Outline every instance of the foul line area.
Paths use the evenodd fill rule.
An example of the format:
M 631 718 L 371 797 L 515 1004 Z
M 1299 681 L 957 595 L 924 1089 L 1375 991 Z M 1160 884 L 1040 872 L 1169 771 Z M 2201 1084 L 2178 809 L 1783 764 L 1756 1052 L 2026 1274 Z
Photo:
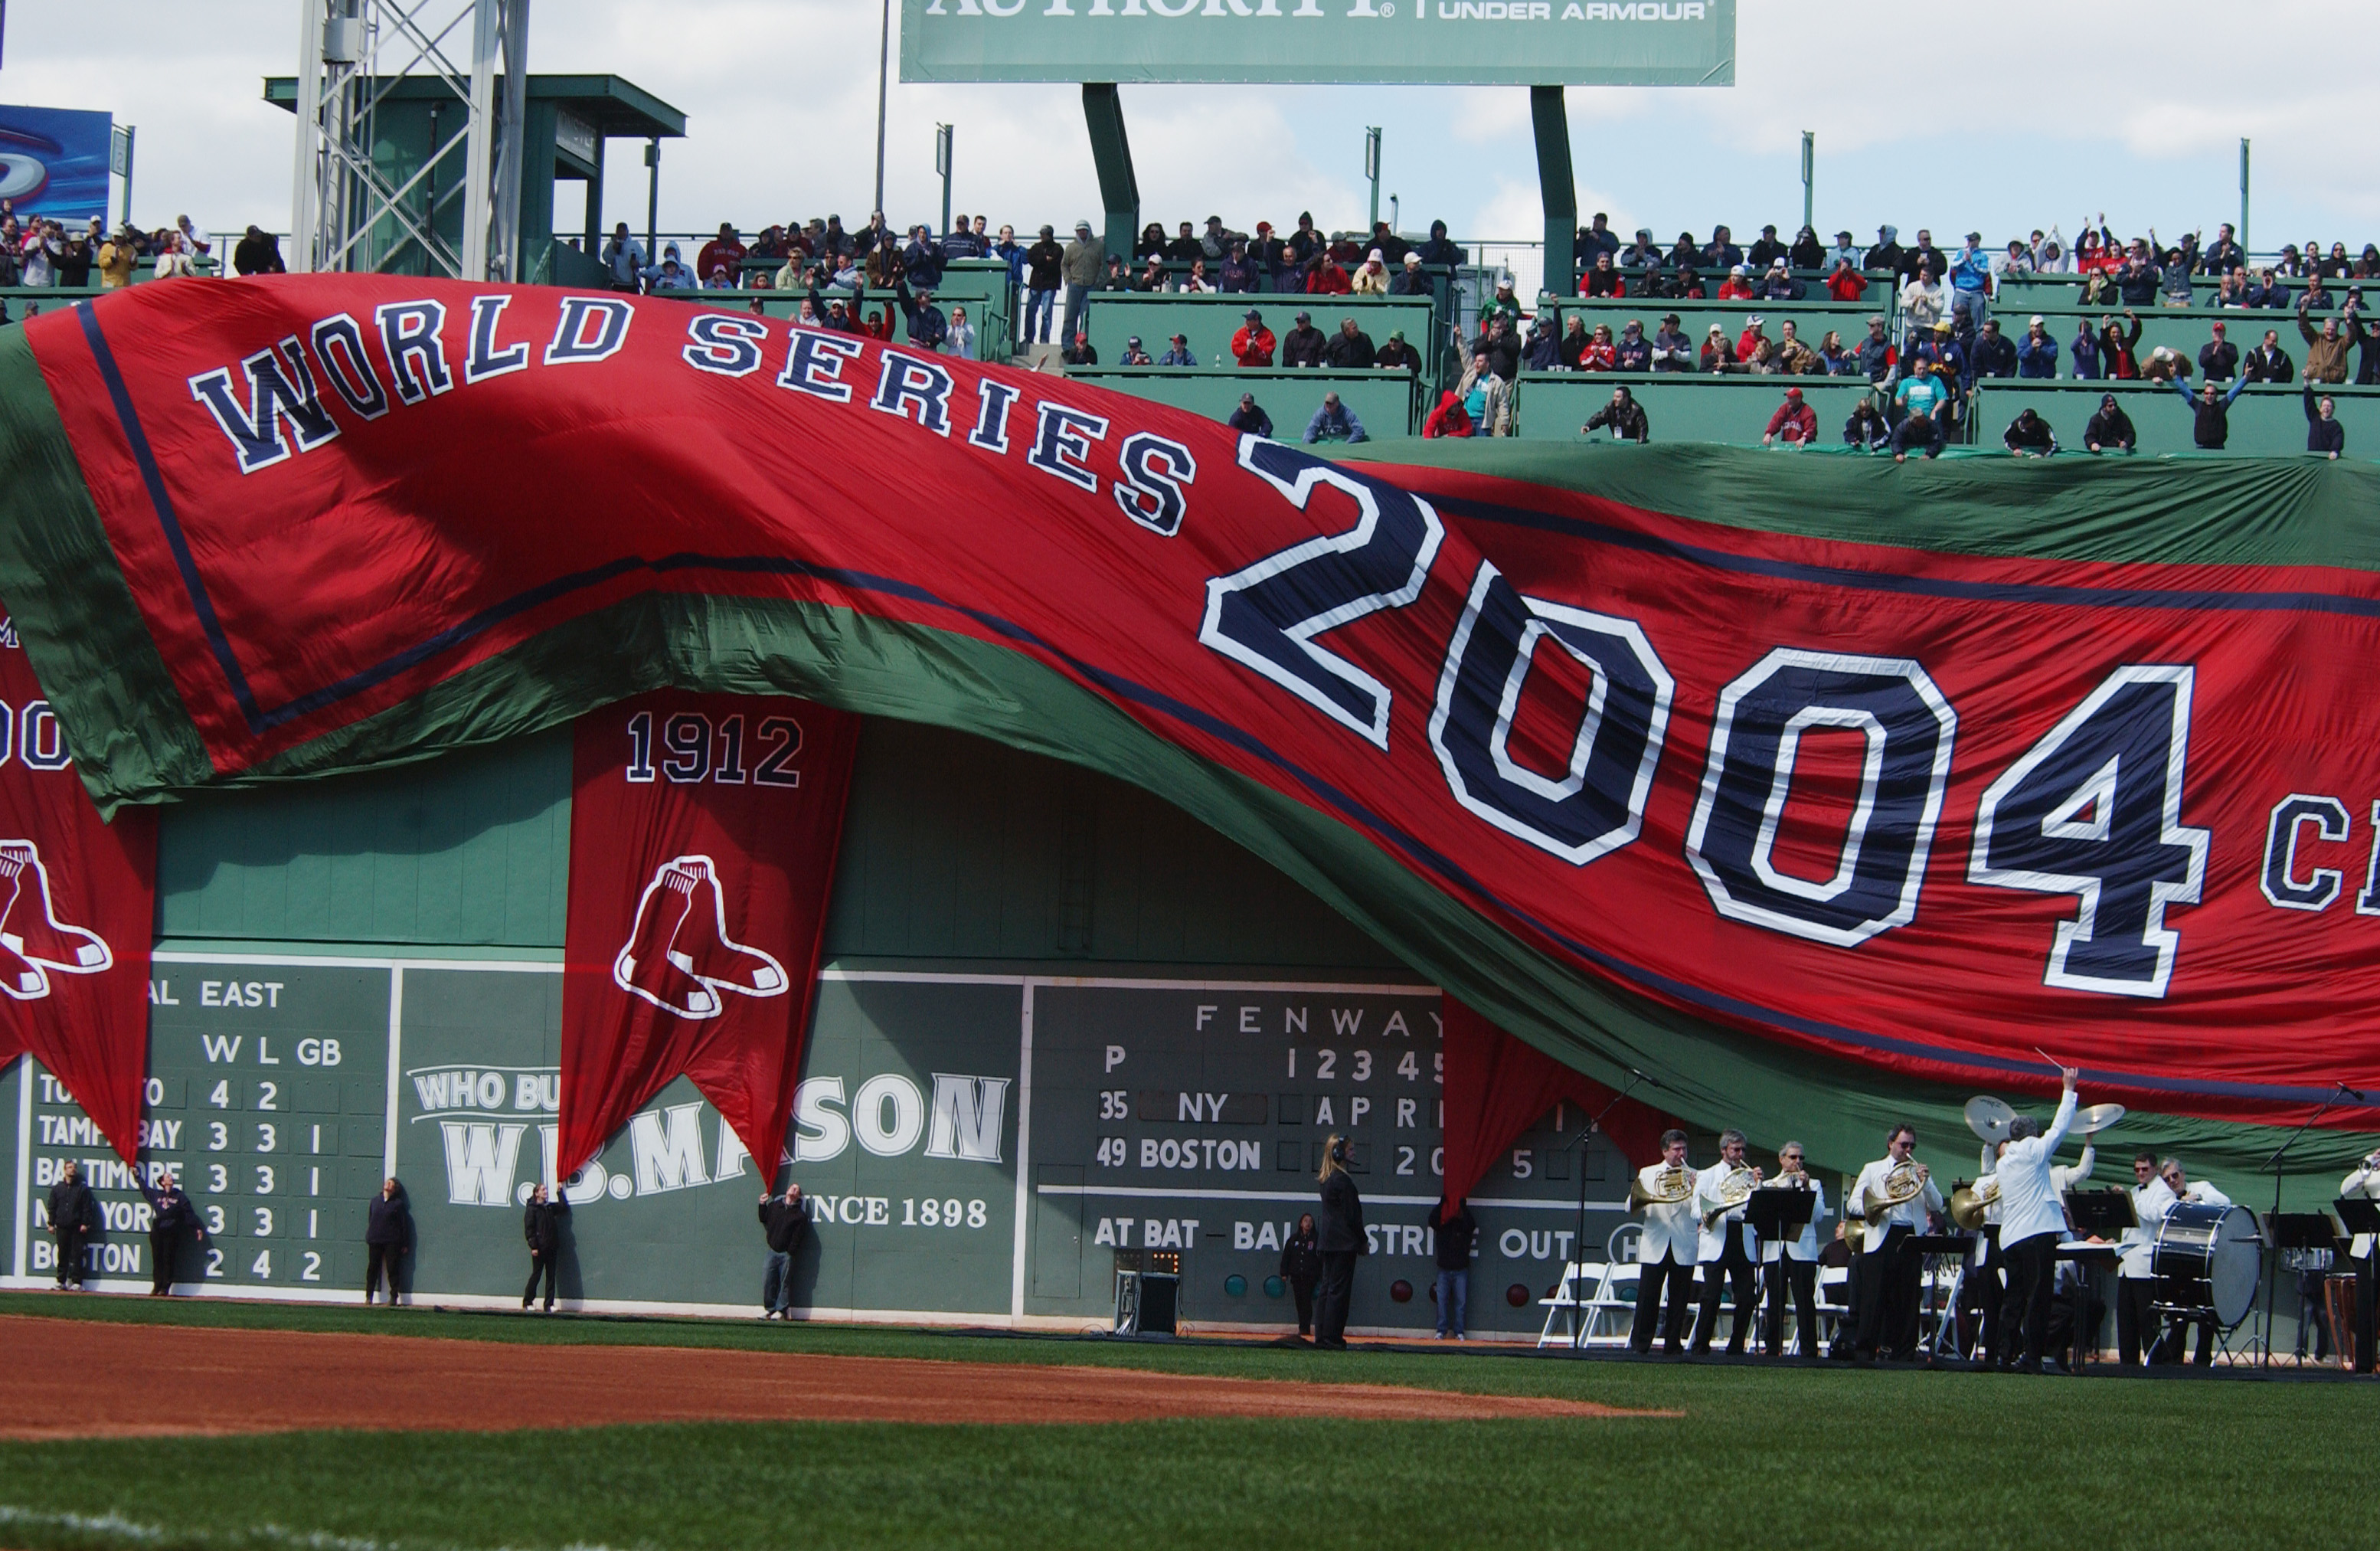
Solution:
M 520 1344 L 427 1337 L 220 1328 L 0 1315 L 0 1438 L 14 1440 L 249 1434 L 325 1429 L 485 1432 L 652 1423 L 785 1421 L 1026 1423 L 1086 1423 L 1201 1417 L 1420 1421 L 1678 1416 L 1550 1398 L 1475 1395 L 1390 1386 L 1244 1379 L 1097 1367 L 747 1351 L 705 1348 Z

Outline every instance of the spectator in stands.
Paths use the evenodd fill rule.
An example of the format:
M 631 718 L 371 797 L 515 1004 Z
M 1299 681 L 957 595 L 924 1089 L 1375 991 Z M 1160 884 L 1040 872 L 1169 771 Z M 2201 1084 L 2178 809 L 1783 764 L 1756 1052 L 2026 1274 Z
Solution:
M 1930 360 L 1921 357 L 1912 362 L 1911 374 L 1900 380 L 1893 399 L 1902 414 L 1891 440 L 1895 462 L 1905 463 L 1911 446 L 1923 444 L 1927 458 L 1938 458 L 1945 442 L 1944 421 L 1949 407 L 1949 393 L 1935 372 Z
M 2107 376 L 2119 381 L 2138 380 L 2142 374 L 2134 349 L 2143 333 L 2143 324 L 2129 307 L 2122 315 L 2131 324 L 2128 332 L 2108 316 L 2102 316 L 2097 336 L 2098 353 Z
M 966 311 L 963 304 L 952 308 L 945 336 L 940 347 L 941 352 L 965 360 L 978 360 L 978 333 L 968 321 Z
M 2162 276 L 2160 271 L 2141 253 L 2128 255 L 2116 275 L 2116 287 L 2126 308 L 2137 308 L 2155 304 L 2159 294 Z
M 1706 293 L 1698 272 L 1691 267 L 1682 267 L 1670 274 L 1661 286 L 1662 296 L 1673 299 L 1704 299 Z
M 1764 447 L 1773 446 L 1780 440 L 1788 446 L 1799 448 L 1813 443 L 1817 435 L 1817 422 L 1815 411 L 1805 401 L 1803 391 L 1798 385 L 1786 389 L 1783 401 L 1772 414 L 1761 441 Z
M 1747 257 L 1733 241 L 1728 226 L 1720 225 L 1714 227 L 1711 241 L 1703 251 L 1703 262 L 1706 266 L 1723 270 L 1744 264 Z
M 2017 345 L 2002 336 L 1998 319 L 1985 318 L 1972 352 L 1972 369 L 1974 378 L 2013 378 L 2019 374 L 2020 361 Z M 2052 345 L 2049 350 L 2054 362 L 2056 348 Z
M 1421 366 L 1421 355 L 1407 342 L 1402 330 L 1392 330 L 1376 356 L 1375 366 L 1386 370 L 1400 370 L 1416 375 Z
M 1417 250 L 1406 252 L 1402 262 L 1401 272 L 1391 278 L 1390 289 L 1392 295 L 1427 297 L 1434 295 L 1434 283 Z
M 1234 245 L 1245 240 L 1225 227 L 1220 216 L 1211 214 L 1206 219 L 1206 229 L 1200 240 L 1201 254 L 1211 263 L 1219 266 L 1230 254 Z
M 1590 340 L 1583 315 L 1572 312 L 1567 319 L 1566 332 L 1562 335 L 1558 347 L 1558 356 L 1563 369 L 1577 372 Z
M 1786 258 L 1789 250 L 1787 245 L 1779 238 L 1777 227 L 1773 225 L 1764 225 L 1759 238 L 1744 255 L 1744 262 L 1756 272 L 1765 273 L 1776 260 Z
M 1469 263 L 1467 250 L 1451 241 L 1448 235 L 1447 222 L 1435 219 L 1429 229 L 1429 237 L 1417 250 L 1425 265 L 1438 269 L 1451 270 Z
M 2080 380 L 2098 380 L 2104 375 L 2098 335 L 2087 319 L 2077 319 L 2077 334 L 2069 348 L 2074 361 L 2076 378 Z
M 2222 451 L 2228 443 L 2228 409 L 2246 385 L 2244 378 L 2234 382 L 2228 392 L 2219 394 L 2215 383 L 2209 382 L 2203 385 L 2199 393 L 2193 397 L 2185 382 L 2176 379 L 2172 385 L 2174 389 L 2192 409 L 2194 419 L 2193 434 L 2195 445 L 2201 450 Z
M 698 250 L 696 263 L 697 273 L 707 281 L 722 267 L 731 279 L 738 274 L 747 250 L 732 223 L 722 222 L 717 237 Z M 940 279 L 938 272 L 927 284 L 931 285 Z
M 1351 409 L 1344 406 L 1334 390 L 1325 393 L 1321 405 L 1309 421 L 1304 439 L 1308 446 L 1319 443 L 1359 443 L 1368 440 L 1367 435 L 1359 420 Z
M 1298 270 L 1302 282 L 1316 262 L 1327 250 L 1328 243 L 1316 228 L 1311 212 L 1301 212 L 1295 230 L 1284 241 L 1290 259 Z
M 1614 441 L 1631 441 L 1642 445 L 1649 443 L 1649 423 L 1644 409 L 1633 398 L 1632 390 L 1625 385 L 1615 388 L 1609 403 L 1591 416 L 1582 427 L 1581 435 L 1589 435 L 1597 429 L 1609 428 Z
M 632 237 L 627 222 L 622 221 L 616 223 L 613 236 L 602 245 L 599 258 L 609 274 L 613 290 L 636 293 L 646 266 L 646 250 Z
M 1897 226 L 1883 225 L 1878 226 L 1878 242 L 1865 254 L 1862 268 L 1866 272 L 1890 275 L 1899 277 L 1906 250 L 1897 243 Z
M 1151 222 L 1145 226 L 1134 244 L 1132 257 L 1135 263 L 1152 260 L 1161 262 L 1166 258 L 1167 239 L 1160 223 Z
M 2225 324 L 2218 320 L 2212 324 L 2212 340 L 2198 352 L 2198 366 L 2207 381 L 2228 381 L 2236 374 L 2239 356 L 2237 348 L 2227 340 Z
M 1933 244 L 1929 228 L 1919 228 L 1915 244 L 1904 252 L 1900 265 L 1900 273 L 1904 278 L 1912 277 L 1923 268 L 1937 277 L 1942 277 L 1947 288 L 1949 269 L 1947 260 L 1939 249 Z
M 1068 366 L 1095 366 L 1099 364 L 1099 357 L 1095 348 L 1090 342 L 1087 332 L 1078 329 L 1072 340 L 1062 351 L 1062 361 Z
M 1772 262 L 1759 287 L 1762 299 L 1772 300 L 1800 300 L 1807 294 L 1803 283 L 1791 275 L 1785 259 L 1780 257 Z
M 1651 368 L 1654 372 L 1686 372 L 1694 369 L 1694 346 L 1692 340 L 1682 333 L 1680 314 L 1670 312 L 1664 315 L 1652 341 Z
M 1464 408 L 1462 397 L 1453 389 L 1442 391 L 1438 406 L 1426 416 L 1422 435 L 1427 439 L 1452 437 L 1470 437 L 1477 433 Z
M 1337 334 L 1327 341 L 1323 348 L 1324 363 L 1336 370 L 1368 370 L 1375 366 L 1377 359 L 1375 344 L 1368 335 L 1361 331 L 1354 317 L 1342 318 Z
M 1475 347 L 1470 362 L 1455 389 L 1476 435 L 1509 436 L 1512 432 L 1510 379 L 1497 372 L 1489 348 L 1484 344 Z
M 244 276 L 259 275 L 285 273 L 285 267 L 279 250 L 276 238 L 251 223 L 234 250 L 234 270 Z
M 1854 244 L 1852 232 L 1845 230 L 1838 232 L 1833 247 L 1823 255 L 1821 263 L 1817 266 L 1830 271 L 1837 266 L 1847 264 L 1855 272 L 1863 268 L 1863 255 Z
M 2129 453 L 2135 450 L 2137 439 L 2134 426 L 2113 393 L 2104 394 L 2098 409 L 2085 425 L 2084 440 L 2087 450 L 2095 454 L 2111 447 Z
M 1667 263 L 1671 269 L 1700 266 L 1704 262 L 1700 246 L 1690 231 L 1682 231 L 1677 241 L 1668 255 Z
M 1281 342 L 1281 365 L 1292 368 L 1319 368 L 1324 362 L 1325 336 L 1311 324 L 1310 313 L 1302 311 L 1296 313 L 1294 326 Z
M 131 276 L 139 260 L 138 233 L 128 222 L 100 248 L 98 259 L 102 288 L 119 289 L 131 285 Z
M 1937 379 L 1947 391 L 1956 392 L 1972 386 L 1973 368 L 1970 353 L 1960 342 L 1949 320 L 1944 319 L 1935 323 L 1931 337 L 1920 342 L 1913 348 L 1917 358 L 1932 362 Z
M 1062 284 L 1066 251 L 1055 240 L 1052 226 L 1041 226 L 1037 241 L 1024 251 L 1025 284 L 1027 299 L 1024 333 L 1025 343 L 1049 343 L 1058 291 Z
M 1111 293 L 1124 293 L 1139 288 L 1133 275 L 1128 272 L 1123 259 L 1114 255 L 1109 255 L 1094 287 L 1097 291 Z M 1161 282 L 1158 288 L 1162 289 Z
M 1104 265 L 1104 250 L 1094 237 L 1088 220 L 1079 220 L 1075 226 L 1075 239 L 1062 250 L 1061 271 L 1065 288 L 1062 338 L 1073 339 L 1080 333 L 1088 296 L 1099 278 Z
M 1734 360 L 1740 363 L 1747 363 L 1760 343 L 1767 339 L 1765 314 L 1752 313 L 1747 318 L 1745 326 L 1741 332 L 1734 343 Z
M 1867 282 L 1857 267 L 1855 257 L 1838 252 L 1833 258 L 1832 266 L 1825 284 L 1831 299 L 1845 304 L 1856 304 L 1864 295 Z
M 2028 379 L 2055 379 L 2061 348 L 2048 333 L 2044 317 L 2035 313 L 2030 320 L 2025 336 L 2016 343 L 2017 377 Z
M 2308 349 L 2304 369 L 2306 382 L 2340 384 L 2349 381 L 2349 351 L 2354 340 L 2341 331 L 2339 318 L 2325 318 L 2318 334 L 2306 315 L 2313 294 L 2311 290 L 2298 303 L 2298 323 Z
M 2362 300 L 2359 290 L 2350 290 L 2340 320 L 2341 330 L 2356 346 L 2360 353 L 2360 362 L 2354 381 L 2361 385 L 2380 385 L 2380 325 L 2369 325 L 2363 321 Z
M 2286 311 L 2291 304 L 2291 294 L 2286 283 L 2271 266 L 2266 266 L 2246 284 L 2241 292 L 2242 304 L 2251 309 L 2265 308 Z
M 1802 270 L 1815 270 L 1825 267 L 1825 250 L 1812 226 L 1805 225 L 1798 230 L 1793 243 L 1787 255 L 1791 267 Z
M 2295 375 L 2294 360 L 2281 348 L 2277 331 L 2267 329 L 2262 342 L 2248 352 L 2243 364 L 2243 376 L 2251 383 L 2289 383 Z
M 2057 453 L 2058 447 L 2050 427 L 2030 406 L 2022 410 L 2004 432 L 2003 442 L 2008 450 L 2019 457 L 2046 457 Z
M 1935 278 L 1936 272 L 1928 265 L 1921 263 L 1912 278 L 1901 287 L 1899 295 L 1900 309 L 1904 324 L 1904 337 L 1912 342 L 1924 338 L 1933 331 L 1934 324 L 1949 318 L 1947 287 Z
M 1872 397 L 1863 396 L 1845 423 L 1842 439 L 1845 445 L 1865 452 L 1882 451 L 1891 444 L 1892 430 L 1887 417 Z
M 2246 262 L 2244 251 L 2236 240 L 2233 225 L 2227 222 L 2219 225 L 2216 239 L 2207 246 L 2201 259 L 2201 271 L 2210 275 L 2220 276 L 2227 275 L 2243 267 Z
M 1703 371 L 1717 374 L 1728 372 L 1736 363 L 1736 352 L 1733 344 L 1727 338 L 1723 325 L 1714 323 L 1708 326 L 1706 336 L 1700 352 L 1700 366 Z
M 1757 374 L 1778 374 L 1784 371 L 1774 341 L 1764 336 L 1755 341 L 1749 355 L 1740 355 L 1737 368 L 1747 372 Z
M 986 246 L 986 256 L 996 258 L 1007 264 L 1010 272 L 1009 283 L 1015 287 L 1023 286 L 1025 271 L 1025 248 L 1016 241 L 1013 226 L 1003 224 L 1000 228 L 996 239 Z
M 1252 393 L 1243 393 L 1237 407 L 1227 419 L 1228 427 L 1238 433 L 1271 439 L 1273 434 L 1273 423 L 1268 413 L 1257 403 Z
M 2297 303 L 2298 310 L 2301 312 L 2309 311 L 2326 311 L 2337 306 L 2336 299 L 2326 288 L 2325 276 L 2317 270 L 2308 275 L 2306 289 L 2301 295 Z
M 1490 320 L 1481 341 L 1488 351 L 1498 375 L 1509 383 L 1516 381 L 1521 359 L 1521 342 L 1515 323 L 1500 316 Z
M 190 264 L 183 273 L 198 274 L 212 255 L 213 244 L 207 235 L 196 227 L 188 214 L 179 214 L 176 219 L 172 234 L 176 251 Z M 57 222 L 46 222 L 53 237 L 62 237 Z M 2343 245 L 2335 244 L 2334 248 L 2343 259 Z M 2345 267 L 2342 262 L 2338 272 L 2343 274 Z
M 1580 287 L 1580 294 L 1585 297 L 1602 299 L 1625 297 L 1628 293 L 1624 276 L 1615 265 L 1613 255 L 1608 252 L 1597 254 Z
M 2335 401 L 2330 395 L 2323 395 L 2317 401 L 2312 383 L 2308 383 L 2303 389 L 2303 401 L 2308 425 L 2308 451 L 2335 460 L 2342 455 L 2344 448 L 2344 427 L 2337 421 Z
M 2007 243 L 2005 256 L 1998 263 L 1998 273 L 2003 283 L 2010 277 L 2029 275 L 2035 269 L 2035 261 L 2032 250 L 2023 239 L 2012 238 Z
M 700 288 L 707 290 L 731 290 L 736 288 L 735 274 L 726 263 L 717 263 L 702 279 Z
M 1168 367 L 1196 367 L 1198 363 L 1195 354 L 1190 350 L 1185 335 L 1177 332 L 1170 340 L 1170 348 L 1158 360 L 1157 365 Z
M 1525 370 L 1546 372 L 1562 370 L 1561 342 L 1553 326 L 1554 313 L 1551 309 L 1544 309 L 1536 314 L 1524 339 L 1523 360 Z M 1573 314 L 1572 324 L 1579 321 Z
M 1819 370 L 1828 375 L 1858 375 L 1861 368 L 1857 353 L 1844 346 L 1839 331 L 1829 330 L 1825 335 L 1817 352 Z
M 2235 270 L 2222 275 L 2212 305 L 2224 309 L 2243 309 L 2248 305 L 2246 295 L 2250 283 L 2245 270 Z
M 696 279 L 681 262 L 677 245 L 674 242 L 664 246 L 662 261 L 657 264 L 647 267 L 642 273 L 648 293 L 672 289 L 698 289 Z
M 1163 293 L 1169 289 L 1169 271 L 1162 256 L 1150 258 L 1141 271 L 1135 275 L 1130 283 L 1130 289 L 1143 293 Z
M 951 229 L 940 242 L 940 257 L 943 264 L 985 256 L 989 246 L 970 223 L 969 218 L 962 214 L 953 217 Z
M 1953 311 L 1964 311 L 1971 316 L 1973 327 L 1980 329 L 1996 283 L 1990 260 L 1981 248 L 1981 233 L 1971 231 L 1951 259 L 1948 275 L 1950 287 Z
M 1479 325 L 1484 334 L 1494 320 L 1500 318 L 1516 328 L 1521 319 L 1522 310 L 1515 295 L 1513 280 L 1508 275 L 1499 280 L 1492 299 L 1482 306 L 1479 312 Z
M 1608 214 L 1597 211 L 1588 226 L 1578 228 L 1575 235 L 1575 248 L 1581 263 L 1591 264 L 1599 256 L 1617 256 L 1621 247 L 1618 234 L 1609 228 Z
M 1619 255 L 1619 264 L 1621 269 L 1652 271 L 1662 268 L 1662 253 L 1652 239 L 1650 228 L 1638 228 L 1633 242 Z
M 1264 287 L 1262 270 L 1252 257 L 1245 240 L 1233 239 L 1220 263 L 1217 275 L 1217 289 L 1225 294 L 1243 294 L 1261 291 Z
M 1411 250 L 1409 245 L 1393 232 L 1388 221 L 1380 220 L 1374 222 L 1367 248 L 1378 250 L 1386 266 L 1392 271 L 1400 266 L 1403 258 Z
M 1258 310 L 1252 308 L 1245 312 L 1243 326 L 1234 334 L 1231 348 L 1234 360 L 1241 368 L 1269 368 L 1274 364 L 1277 344 L 1274 333 L 1265 326 Z
M 1383 296 L 1388 295 L 1390 280 L 1382 250 L 1375 248 L 1369 250 L 1364 263 L 1352 278 L 1351 287 L 1354 295 Z
M 1180 223 L 1175 238 L 1165 245 L 1164 255 L 1172 263 L 1187 263 L 1205 257 L 1205 249 L 1194 233 L 1192 223 L 1184 221 Z
M 913 290 L 929 290 L 941 285 L 943 270 L 941 245 L 934 239 L 928 226 L 921 223 L 913 228 L 909 240 L 901 250 L 901 274 Z
M 1721 301 L 1755 299 L 1761 294 L 1750 278 L 1747 265 L 1738 264 L 1731 267 L 1719 287 L 1716 298 Z
M 1618 350 L 1608 324 L 1598 324 L 1585 343 L 1580 352 L 1575 369 L 1585 372 L 1613 371 L 1618 369 Z
M 1789 319 L 1781 323 L 1781 332 L 1776 346 L 1777 360 L 1782 371 L 1790 374 L 1825 374 L 1827 368 L 1818 352 L 1813 349 L 1800 337 L 1795 321 Z
M 1631 318 L 1624 326 L 1621 337 L 1612 347 L 1612 368 L 1623 372 L 1645 372 L 1652 369 L 1653 347 L 1645 337 L 1641 322 Z
M 930 352 L 940 350 L 950 333 L 949 321 L 934 301 L 933 291 L 929 287 L 912 291 L 906 285 L 896 283 L 895 297 L 906 320 L 906 334 L 910 343 Z
M 1125 367 L 1149 366 L 1155 363 L 1145 348 L 1140 336 L 1128 336 L 1124 348 L 1120 354 L 1117 364 Z
M 1873 385 L 1883 385 L 1890 380 L 1899 365 L 1899 353 L 1888 337 L 1887 319 L 1880 313 L 1868 318 L 1868 335 L 1855 349 L 1859 369 Z

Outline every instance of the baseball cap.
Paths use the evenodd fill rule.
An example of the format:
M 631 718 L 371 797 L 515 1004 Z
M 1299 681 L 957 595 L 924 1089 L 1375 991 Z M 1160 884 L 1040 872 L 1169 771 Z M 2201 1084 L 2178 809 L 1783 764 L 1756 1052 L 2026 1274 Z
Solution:
M 1786 391 L 1786 397 L 1790 399 L 1800 399 L 1803 396 L 1803 390 L 1798 386 L 1791 386 Z
M 1381 250 L 1376 248 L 1369 250 L 1366 261 L 1368 263 L 1379 263 L 1384 262 L 1384 256 Z
M 1681 322 L 1681 316 L 1673 311 L 1663 315 L 1660 321 L 1666 325 L 1675 325 Z
M 2046 325 L 2046 318 L 2040 314 L 2033 314 L 2029 320 L 2030 325 Z
M 1078 219 L 1074 228 L 1078 232 L 1087 233 L 1092 232 L 1093 228 L 1090 222 L 1086 219 Z
M 1172 343 L 1186 343 L 1186 335 L 1181 333 L 1177 333 L 1170 337 Z
M 1303 325 L 1310 321 L 1310 312 L 1304 311 L 1300 311 L 1294 314 L 1295 321 Z
M 1132 348 L 1140 348 L 1143 342 L 1141 337 L 1137 336 L 1128 336 L 1128 346 Z
M 1765 315 L 1755 313 L 1749 315 L 1747 322 L 1748 325 L 1765 325 Z
M 1245 321 L 1261 322 L 1260 311 L 1255 308 L 1250 308 L 1245 314 Z
M 1933 327 L 1933 331 L 1938 333 L 1946 333 L 1952 332 L 1952 324 L 1948 319 L 1937 320 Z

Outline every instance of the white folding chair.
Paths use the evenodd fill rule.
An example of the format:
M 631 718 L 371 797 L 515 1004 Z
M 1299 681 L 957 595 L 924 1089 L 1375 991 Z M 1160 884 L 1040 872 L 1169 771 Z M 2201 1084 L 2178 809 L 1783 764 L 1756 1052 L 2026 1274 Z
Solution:
M 1606 1265 L 1603 1282 L 1592 1302 L 1585 1346 L 1618 1347 L 1627 1345 L 1633 1331 L 1633 1321 L 1640 1283 L 1640 1267 L 1633 1262 L 1623 1263 L 1615 1262 Z
M 1546 1321 L 1537 1344 L 1541 1348 L 1550 1345 L 1567 1344 L 1575 1349 L 1580 1341 L 1583 1313 L 1587 1301 L 1579 1296 L 1579 1286 L 1592 1268 L 1576 1262 L 1565 1264 L 1559 1283 L 1552 1295 L 1538 1300 L 1539 1306 L 1547 1310 Z M 1559 1334 L 1556 1329 L 1558 1324 L 1563 1327 Z
M 1830 1349 L 1838 1342 L 1842 1323 L 1850 1318 L 1851 1268 L 1820 1265 L 1816 1286 L 1816 1307 L 1824 1340 Z

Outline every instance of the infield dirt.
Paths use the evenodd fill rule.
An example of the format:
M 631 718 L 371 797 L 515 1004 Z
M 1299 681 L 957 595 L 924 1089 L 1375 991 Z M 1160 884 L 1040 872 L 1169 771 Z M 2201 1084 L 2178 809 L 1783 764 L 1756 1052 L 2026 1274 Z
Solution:
M 1653 1415 L 1584 1402 L 1356 1384 L 1250 1380 L 1105 1368 L 606 1345 L 533 1345 L 399 1336 L 242 1330 L 0 1315 L 0 1436 L 13 1439 L 233 1434 L 324 1429 L 492 1431 L 636 1423 L 786 1420 L 940 1423 L 1071 1423 L 1221 1416 L 1419 1421 Z

